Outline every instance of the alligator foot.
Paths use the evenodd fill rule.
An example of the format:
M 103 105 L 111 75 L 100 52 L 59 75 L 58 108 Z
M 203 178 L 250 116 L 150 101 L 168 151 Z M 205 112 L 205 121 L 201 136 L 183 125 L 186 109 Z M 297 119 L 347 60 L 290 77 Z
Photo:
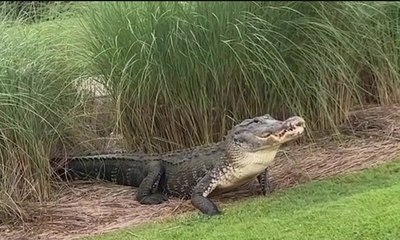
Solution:
M 209 199 L 200 195 L 193 195 L 191 199 L 191 203 L 203 213 L 207 215 L 212 216 L 217 215 L 221 213 L 217 206 Z
M 163 202 L 168 200 L 168 197 L 164 195 L 159 193 L 155 193 L 155 194 L 148 195 L 143 197 L 139 202 L 142 204 L 147 205 L 153 205 L 163 203 Z
M 257 178 L 260 185 L 262 194 L 265 196 L 268 194 L 266 193 L 271 194 L 273 191 L 273 187 L 271 182 L 269 178 L 269 174 L 268 169 L 264 169 L 266 170 L 257 177 Z
M 163 174 L 163 170 L 159 161 L 156 161 L 148 163 L 148 167 L 150 170 L 146 176 L 140 184 L 136 195 L 136 198 L 139 203 L 149 205 L 159 204 L 167 200 L 166 196 L 158 192 L 154 193 L 154 190 L 157 190 L 158 187 L 160 182 L 161 177 Z

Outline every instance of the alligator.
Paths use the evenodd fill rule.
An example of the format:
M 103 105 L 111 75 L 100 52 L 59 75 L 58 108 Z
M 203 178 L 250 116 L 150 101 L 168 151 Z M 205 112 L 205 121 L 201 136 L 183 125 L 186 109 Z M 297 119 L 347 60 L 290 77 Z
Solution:
M 222 141 L 206 145 L 159 154 L 131 153 L 121 153 L 75 156 L 67 157 L 66 167 L 62 171 L 72 179 L 95 178 L 111 181 L 117 184 L 138 187 L 136 200 L 142 204 L 159 204 L 167 200 L 171 196 L 191 200 L 192 205 L 205 214 L 210 216 L 222 213 L 210 197 L 233 190 L 249 182 L 257 179 L 260 185 L 262 194 L 265 195 L 271 191 L 268 168 L 272 163 L 281 144 L 298 138 L 303 134 L 305 126 L 305 120 L 298 116 L 291 117 L 284 121 L 277 120 L 267 114 L 250 119 L 247 119 L 236 125 L 229 131 Z

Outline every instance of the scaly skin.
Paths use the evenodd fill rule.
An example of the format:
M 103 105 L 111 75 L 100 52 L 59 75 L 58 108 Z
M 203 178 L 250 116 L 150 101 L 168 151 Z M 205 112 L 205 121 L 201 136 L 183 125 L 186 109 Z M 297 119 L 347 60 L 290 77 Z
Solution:
M 271 191 L 268 176 L 268 168 L 271 164 L 281 144 L 300 137 L 304 130 L 304 120 L 300 117 L 293 117 L 283 121 L 275 120 L 269 114 L 245 120 L 231 129 L 223 141 L 209 145 L 161 154 L 120 153 L 70 157 L 66 172 L 73 178 L 94 177 L 114 182 L 118 184 L 138 187 L 137 200 L 143 204 L 160 204 L 170 196 L 190 198 L 193 205 L 206 215 L 213 215 L 220 213 L 219 209 L 208 197 L 226 192 L 231 191 L 255 179 L 259 181 L 263 195 Z

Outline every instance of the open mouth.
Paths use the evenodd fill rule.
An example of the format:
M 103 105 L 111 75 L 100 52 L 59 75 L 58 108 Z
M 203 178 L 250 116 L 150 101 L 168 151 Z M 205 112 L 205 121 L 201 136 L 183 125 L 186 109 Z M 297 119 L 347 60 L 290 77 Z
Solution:
M 272 135 L 273 137 L 277 138 L 281 138 L 286 135 L 292 135 L 290 136 L 297 135 L 303 133 L 305 126 L 305 122 L 302 118 L 298 117 L 293 117 L 293 118 L 286 121 L 283 125 L 280 131 L 278 131 L 274 133 L 268 132 L 266 132 L 259 137 L 260 138 L 267 138 Z
M 301 124 L 297 125 L 292 125 L 288 128 L 286 128 L 280 132 L 276 134 L 272 134 L 268 133 L 262 135 L 261 138 L 266 138 L 272 135 L 276 137 L 280 138 L 287 134 L 291 134 L 302 133 L 304 129 L 303 125 Z

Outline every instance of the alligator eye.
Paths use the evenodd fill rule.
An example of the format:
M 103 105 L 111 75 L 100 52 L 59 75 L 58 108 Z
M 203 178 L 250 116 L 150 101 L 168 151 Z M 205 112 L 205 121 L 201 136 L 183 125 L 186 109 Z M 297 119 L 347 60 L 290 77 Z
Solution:
M 261 122 L 257 119 L 254 119 L 253 122 L 254 123 L 258 123 Z
M 234 138 L 234 142 L 241 143 L 243 143 L 244 140 L 243 139 L 236 136 Z

